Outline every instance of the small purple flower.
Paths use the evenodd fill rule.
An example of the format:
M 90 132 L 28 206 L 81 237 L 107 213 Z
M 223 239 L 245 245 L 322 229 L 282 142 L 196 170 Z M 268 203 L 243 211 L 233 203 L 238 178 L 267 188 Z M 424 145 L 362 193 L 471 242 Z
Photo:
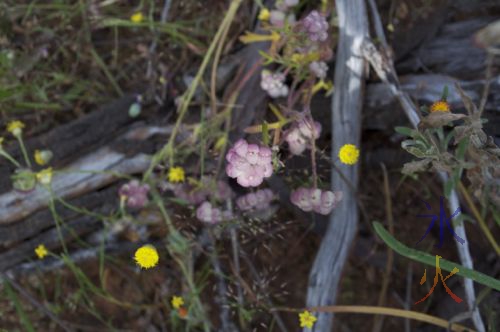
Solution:
M 177 198 L 184 200 L 191 204 L 196 205 L 206 200 L 208 196 L 213 195 L 217 201 L 224 201 L 233 196 L 233 192 L 226 182 L 220 180 L 216 182 L 216 188 L 211 188 L 210 178 L 204 177 L 202 180 L 202 188 L 197 188 L 192 185 L 187 183 L 177 184 L 172 188 L 172 190 Z
M 313 122 L 306 118 L 300 120 L 285 133 L 284 138 L 287 142 L 289 147 L 290 152 L 295 155 L 299 155 L 303 153 L 306 148 L 310 146 L 310 142 L 319 138 L 321 131 L 321 124 L 315 121 Z
M 295 155 L 301 155 L 305 150 L 307 146 L 307 142 L 306 141 L 302 136 L 299 131 L 298 128 L 294 127 L 287 132 L 284 137 L 288 144 L 290 152 Z
M 326 77 L 328 69 L 328 65 L 323 61 L 314 61 L 309 64 L 309 68 L 314 75 L 318 78 L 320 79 L 324 79 Z
M 287 7 L 291 7 L 296 6 L 299 2 L 299 0 L 284 0 L 284 2 Z
M 141 208 L 145 206 L 148 201 L 147 195 L 150 189 L 149 185 L 145 184 L 142 186 L 138 180 L 131 180 L 131 181 L 121 186 L 119 190 L 119 195 L 125 198 L 127 206 L 130 208 Z
M 273 192 L 269 189 L 264 189 L 256 191 L 255 193 L 250 193 L 238 198 L 236 202 L 239 209 L 243 211 L 258 210 L 262 210 L 268 208 L 270 204 L 274 197 Z
M 273 171 L 272 164 L 272 151 L 267 147 L 261 146 L 254 144 L 248 144 L 246 140 L 240 138 L 228 152 L 226 156 L 227 163 L 226 172 L 229 177 L 236 178 L 237 183 L 244 187 L 255 187 L 260 185 L 263 181 L 263 179 L 271 176 Z
M 284 12 L 282 11 L 276 10 L 272 10 L 270 13 L 270 23 L 274 26 L 279 28 L 283 27 L 285 22 L 286 16 Z
M 261 74 L 261 81 L 260 85 L 262 89 L 266 91 L 272 98 L 285 97 L 287 96 L 289 91 L 288 86 L 284 83 L 285 79 L 285 75 L 281 73 L 273 73 L 267 70 L 263 70 Z
M 313 41 L 321 41 L 319 42 L 325 41 L 328 37 L 328 23 L 326 20 L 325 16 L 321 15 L 317 10 L 313 10 L 303 19 L 302 24 L 309 37 Z
M 196 217 L 201 221 L 205 223 L 211 224 L 215 224 L 219 223 L 224 220 L 228 220 L 232 218 L 232 214 L 228 211 L 222 212 L 218 207 L 213 207 L 211 203 L 207 201 L 205 201 L 197 208 L 196 213 Z
M 305 188 L 301 187 L 294 191 L 293 191 L 290 198 L 291 202 L 302 210 L 307 212 L 312 211 L 320 214 L 327 215 L 335 208 L 342 198 L 342 192 L 323 191 L 319 189 L 311 188 Z

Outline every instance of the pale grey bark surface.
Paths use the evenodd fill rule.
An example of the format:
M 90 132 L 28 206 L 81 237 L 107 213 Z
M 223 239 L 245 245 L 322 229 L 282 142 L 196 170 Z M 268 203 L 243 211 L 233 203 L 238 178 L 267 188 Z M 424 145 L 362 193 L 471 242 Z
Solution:
M 339 34 L 334 81 L 335 91 L 332 101 L 332 161 L 336 163 L 343 174 L 353 186 L 357 188 L 358 176 L 358 164 L 351 166 L 339 164 L 337 154 L 341 147 L 345 144 L 354 144 L 359 147 L 360 140 L 361 112 L 363 101 L 364 75 L 366 63 L 361 54 L 360 47 L 363 40 L 368 34 L 368 24 L 364 0 L 336 0 L 336 6 L 339 22 Z M 357 228 L 358 214 L 355 193 L 335 169 L 332 173 L 332 191 L 343 191 L 344 195 L 343 199 L 331 215 L 330 221 L 309 276 L 307 307 L 333 305 L 338 292 L 338 287 L 342 271 Z M 314 331 L 331 331 L 333 315 L 328 313 L 317 313 L 318 319 L 314 326 Z

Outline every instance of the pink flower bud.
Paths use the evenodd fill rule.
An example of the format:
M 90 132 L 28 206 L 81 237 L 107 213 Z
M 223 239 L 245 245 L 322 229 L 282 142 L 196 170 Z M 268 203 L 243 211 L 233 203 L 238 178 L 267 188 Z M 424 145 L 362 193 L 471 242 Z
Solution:
M 274 196 L 270 189 L 264 189 L 256 191 L 255 193 L 250 193 L 238 198 L 236 202 L 239 209 L 243 211 L 258 210 L 262 210 L 268 208 Z
M 196 217 L 201 221 L 205 223 L 212 224 L 216 224 L 222 221 L 231 219 L 234 217 L 230 211 L 221 211 L 219 208 L 213 207 L 211 203 L 207 201 L 205 201 L 197 208 L 196 213 Z
M 319 122 L 315 121 L 313 122 L 305 118 L 301 119 L 298 123 L 298 128 L 300 132 L 301 135 L 305 138 L 310 140 L 319 138 L 321 131 L 321 125 Z
M 258 145 L 254 144 L 249 144 L 248 147 L 246 155 L 246 160 L 251 164 L 257 164 L 257 163 L 259 159 L 259 151 L 260 149 Z
M 248 143 L 243 139 L 239 139 L 234 145 L 232 149 L 235 152 L 241 157 L 245 157 L 247 153 L 248 147 Z
M 309 64 L 309 68 L 314 74 L 317 78 L 323 79 L 326 77 L 328 70 L 328 65 L 325 63 L 327 62 L 319 61 L 315 61 Z
M 342 198 L 342 192 L 323 191 L 319 189 L 309 188 L 304 188 L 302 187 L 294 191 L 293 191 L 290 198 L 292 203 L 304 211 L 308 212 L 313 211 L 320 214 L 327 215 L 335 208 Z
M 201 221 L 206 223 L 213 224 L 220 222 L 221 218 L 221 214 L 220 210 L 216 208 L 212 208 L 211 202 L 205 201 L 197 208 L 196 213 L 197 218 Z
M 284 12 L 277 10 L 272 10 L 270 13 L 270 23 L 275 26 L 278 27 L 283 27 L 284 25 L 285 20 L 286 16 Z
M 119 190 L 119 195 L 126 198 L 126 204 L 129 208 L 133 208 L 138 209 L 143 207 L 147 204 L 148 200 L 147 195 L 150 189 L 150 188 L 147 184 L 141 185 L 138 180 L 131 180 L 131 181 L 121 186 Z
M 308 212 L 312 210 L 312 204 L 311 202 L 310 193 L 308 189 L 302 187 L 292 192 L 290 198 L 292 203 L 297 206 L 304 211 Z

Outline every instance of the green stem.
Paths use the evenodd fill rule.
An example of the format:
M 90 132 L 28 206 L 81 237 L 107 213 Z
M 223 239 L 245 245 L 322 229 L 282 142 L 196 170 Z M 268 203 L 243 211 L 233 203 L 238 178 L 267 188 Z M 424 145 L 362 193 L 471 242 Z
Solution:
M 401 255 L 411 259 L 431 266 L 435 266 L 436 258 L 433 256 L 424 252 L 410 248 L 398 241 L 378 222 L 374 222 L 373 225 L 377 234 L 388 246 Z M 456 263 L 444 259 L 440 259 L 440 265 L 441 269 L 446 271 L 451 272 L 455 267 L 459 269 L 456 275 L 471 279 L 481 284 L 494 289 L 500 292 L 500 280 L 498 280 L 485 274 L 479 272 L 465 267 Z
M 31 162 L 28 156 L 27 151 L 24 144 L 23 140 L 21 136 L 16 136 L 17 140 L 19 141 L 22 152 L 26 163 L 29 168 L 31 168 L 32 167 Z
M 488 227 L 474 203 L 468 192 L 460 180 L 458 183 L 458 187 L 468 204 L 473 214 L 477 220 L 481 229 L 488 240 L 494 249 L 498 256 L 500 254 L 500 247 L 493 236 Z
M 21 168 L 21 165 L 9 154 L 5 151 L 0 149 L 0 155 L 4 157 L 12 163 L 18 168 Z
M 150 166 L 143 176 L 144 180 L 148 179 L 156 166 L 168 156 L 170 165 L 173 166 L 173 157 L 174 143 L 182 122 L 187 111 L 191 100 L 196 90 L 202 79 L 202 77 L 216 47 L 227 26 L 231 24 L 242 1 L 243 0 L 233 0 L 212 42 L 192 83 L 182 97 L 182 102 L 177 119 L 168 142 L 153 158 Z

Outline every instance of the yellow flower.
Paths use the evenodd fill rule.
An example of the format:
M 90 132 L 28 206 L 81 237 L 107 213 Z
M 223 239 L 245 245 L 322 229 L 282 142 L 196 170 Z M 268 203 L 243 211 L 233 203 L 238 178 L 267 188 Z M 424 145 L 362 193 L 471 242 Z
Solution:
M 448 103 L 444 101 L 437 101 L 431 105 L 430 112 L 450 112 L 450 107 Z
M 359 150 L 355 145 L 351 144 L 346 144 L 341 147 L 341 148 L 339 152 L 339 157 L 341 162 L 348 165 L 353 165 L 358 161 L 359 155 L 360 154 Z
M 263 35 L 252 33 L 247 31 L 245 35 L 239 38 L 241 42 L 246 44 L 255 42 L 272 41 L 278 41 L 280 38 L 280 34 L 274 31 L 269 35 Z
M 227 137 L 224 135 L 217 140 L 214 146 L 214 149 L 218 151 L 220 150 L 226 145 L 227 141 Z
M 37 256 L 39 259 L 43 259 L 44 257 L 48 255 L 48 251 L 44 245 L 42 244 L 40 244 L 35 250 L 35 252 Z
M 317 319 L 317 318 L 308 311 L 307 310 L 299 314 L 300 323 L 300 327 L 306 327 L 310 329 L 312 329 L 313 326 Z
M 317 52 L 311 52 L 309 53 L 304 54 L 296 53 L 292 54 L 291 58 L 292 62 L 299 64 L 310 63 L 308 62 L 318 61 L 320 58 L 320 54 Z
M 142 13 L 141 12 L 137 12 L 133 14 L 130 18 L 130 20 L 134 23 L 139 23 L 143 21 L 144 17 Z
M 51 167 L 44 169 L 37 173 L 36 176 L 37 180 L 42 184 L 45 185 L 49 185 L 51 182 L 53 174 L 52 169 Z
M 185 173 L 183 168 L 181 167 L 171 167 L 168 174 L 168 178 L 169 182 L 175 183 L 178 182 L 183 182 L 185 179 Z
M 25 126 L 23 122 L 16 120 L 10 122 L 7 127 L 7 131 L 9 132 L 16 137 L 21 135 L 22 134 L 22 130 Z
M 261 9 L 259 14 L 258 19 L 262 21 L 268 21 L 270 17 L 270 11 L 266 8 L 262 8 L 264 9 Z
M 313 95 L 319 91 L 319 90 L 324 89 L 326 92 L 327 97 L 329 95 L 333 92 L 333 83 L 330 81 L 326 82 L 322 79 L 316 83 L 313 87 L 312 89 L 312 93 Z
M 153 246 L 149 245 L 145 245 L 136 250 L 135 255 L 134 257 L 137 264 L 141 267 L 147 269 L 153 267 L 157 265 L 159 260 L 159 256 L 157 251 Z
M 173 308 L 178 309 L 184 305 L 184 301 L 182 297 L 177 296 L 173 296 L 171 302 Z
M 53 156 L 51 151 L 47 150 L 41 150 L 43 151 L 37 150 L 35 150 L 34 157 L 35 161 L 38 165 L 43 166 L 49 162 L 52 157 Z

